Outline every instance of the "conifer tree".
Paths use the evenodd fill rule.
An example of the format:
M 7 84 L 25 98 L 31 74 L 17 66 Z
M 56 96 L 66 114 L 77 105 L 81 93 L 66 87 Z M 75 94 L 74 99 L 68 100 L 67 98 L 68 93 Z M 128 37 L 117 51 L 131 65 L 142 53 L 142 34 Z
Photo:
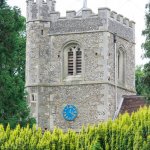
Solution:
M 145 30 L 143 30 L 142 34 L 144 35 L 146 39 L 145 38 L 145 43 L 143 43 L 142 47 L 144 48 L 145 52 L 144 56 L 148 59 L 148 61 L 144 66 L 144 72 L 145 74 L 144 83 L 147 87 L 148 91 L 148 95 L 149 93 L 148 97 L 150 100 L 150 3 L 147 3 L 145 9 L 146 7 L 146 12 L 145 17 L 146 23 L 145 21 L 146 26 Z
M 26 43 L 25 30 L 25 19 L 21 14 L 20 9 L 16 7 L 12 8 L 10 6 L 9 7 L 5 1 L 1 1 L 0 10 L 0 123 L 1 123 L 5 126 L 9 123 L 12 129 L 13 128 L 19 123 L 21 126 L 25 126 L 28 123 L 34 122 L 34 119 L 30 118 L 29 115 L 29 111 L 25 97 L 24 81 L 25 79 L 25 47 Z

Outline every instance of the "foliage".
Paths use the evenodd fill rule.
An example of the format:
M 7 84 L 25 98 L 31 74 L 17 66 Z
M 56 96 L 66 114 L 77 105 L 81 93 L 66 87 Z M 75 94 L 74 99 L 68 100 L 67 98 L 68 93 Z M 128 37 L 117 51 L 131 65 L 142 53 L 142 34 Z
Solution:
M 136 67 L 135 78 L 136 90 L 138 95 L 142 95 L 143 94 L 143 90 L 144 78 L 144 73 L 142 69 L 142 66 L 138 66 Z
M 0 0 L 0 5 L 1 7 L 4 3 L 4 0 Z
M 146 23 L 146 27 L 145 31 L 144 29 L 142 33 L 145 37 L 146 38 L 145 43 L 142 44 L 143 49 L 144 47 L 145 52 L 144 56 L 149 60 L 148 63 L 147 62 L 144 66 L 144 71 L 143 69 L 144 73 L 144 86 L 145 84 L 150 92 L 150 4 L 149 2 L 146 6 L 146 12 L 145 17 Z M 150 93 L 149 95 L 149 100 L 150 98 Z
M 29 117 L 29 110 L 27 106 L 27 103 L 25 99 L 24 87 L 25 73 L 25 47 L 26 43 L 25 30 L 25 18 L 21 16 L 21 14 L 20 10 L 16 7 L 12 8 L 7 5 L 5 1 L 0 7 L 0 121 L 4 126 L 5 127 L 9 123 L 12 128 L 14 128 L 19 122 L 22 126 L 26 126 L 26 124 L 30 122 L 34 122 L 34 119 L 30 118 Z
M 143 66 L 137 66 L 136 69 L 135 76 L 136 90 L 138 95 L 141 95 L 146 97 L 150 99 L 150 87 L 148 87 L 145 83 L 145 72 L 143 68 L 141 67 Z
M 10 130 L 9 124 L 5 131 L 3 127 L 4 126 L 0 126 L 0 149 L 3 150 L 60 150 L 148 150 L 150 146 L 150 107 L 144 107 L 146 108 L 141 108 L 138 112 L 134 113 L 130 116 L 126 112 L 124 115 L 120 116 L 114 121 L 109 120 L 108 122 L 101 123 L 97 125 L 93 126 L 88 126 L 87 128 L 83 127 L 79 133 L 74 132 L 76 131 L 69 130 L 65 134 L 61 129 L 55 128 L 53 132 L 45 131 L 42 135 L 42 130 L 34 126 L 31 130 L 28 125 L 26 128 L 20 128 L 19 124 L 14 130 Z

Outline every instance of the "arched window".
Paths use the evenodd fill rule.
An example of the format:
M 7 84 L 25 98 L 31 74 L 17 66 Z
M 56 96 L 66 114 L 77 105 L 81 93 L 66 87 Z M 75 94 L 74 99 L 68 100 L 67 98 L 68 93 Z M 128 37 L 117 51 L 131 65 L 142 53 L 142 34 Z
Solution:
M 124 85 L 125 81 L 125 53 L 123 48 L 121 46 L 118 51 L 118 60 L 117 58 L 118 62 L 118 70 L 117 68 L 118 72 L 118 83 Z
M 75 44 L 69 44 L 65 47 L 64 56 L 64 72 L 66 77 L 69 76 L 78 76 L 79 74 L 79 77 L 82 73 L 82 52 L 80 46 L 78 44 L 74 43 Z

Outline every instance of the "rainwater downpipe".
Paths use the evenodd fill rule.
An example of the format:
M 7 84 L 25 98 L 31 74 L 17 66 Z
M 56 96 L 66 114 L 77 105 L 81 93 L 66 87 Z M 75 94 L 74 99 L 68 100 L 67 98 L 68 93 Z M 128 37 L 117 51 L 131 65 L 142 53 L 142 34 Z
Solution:
M 117 88 L 117 81 L 118 83 L 117 76 L 117 45 L 116 44 L 117 40 L 116 35 L 118 34 L 115 33 L 113 34 L 114 38 L 114 43 L 115 57 L 115 98 L 116 108 L 115 108 L 117 112 L 118 107 L 117 104 L 118 106 L 117 95 L 118 97 L 117 91 L 118 93 Z

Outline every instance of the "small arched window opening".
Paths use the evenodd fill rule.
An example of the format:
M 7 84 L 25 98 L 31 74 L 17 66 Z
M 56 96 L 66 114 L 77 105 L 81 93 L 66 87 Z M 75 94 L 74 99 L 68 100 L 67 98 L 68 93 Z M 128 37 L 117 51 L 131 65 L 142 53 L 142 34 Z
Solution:
M 117 68 L 118 72 L 118 83 L 123 85 L 125 82 L 125 53 L 123 49 L 124 48 L 119 48 L 118 53 L 118 59 L 117 57 L 118 65 L 118 70 Z

